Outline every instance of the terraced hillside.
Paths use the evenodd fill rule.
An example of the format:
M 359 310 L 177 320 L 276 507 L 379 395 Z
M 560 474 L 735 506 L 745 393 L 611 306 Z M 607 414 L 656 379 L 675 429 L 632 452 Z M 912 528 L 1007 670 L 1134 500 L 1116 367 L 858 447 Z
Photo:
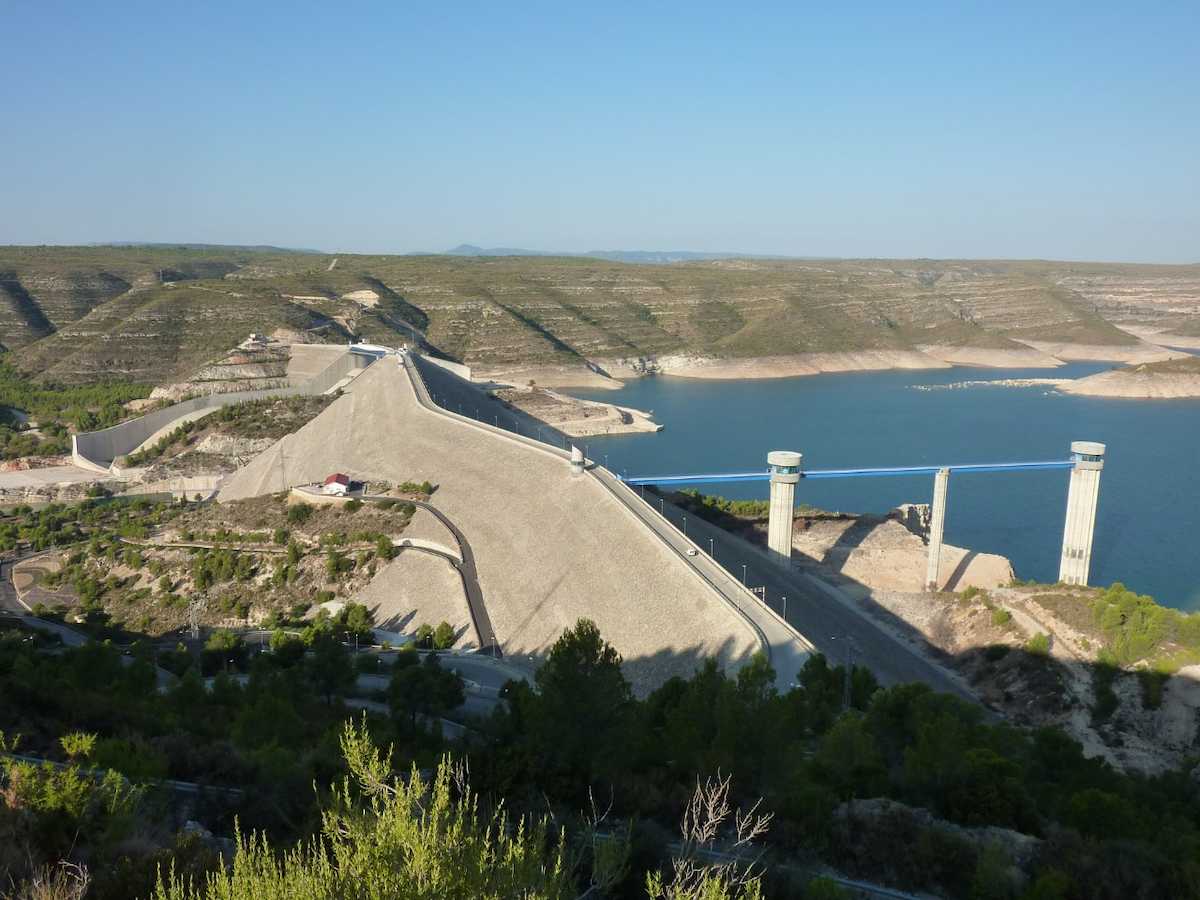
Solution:
M 1107 358 L 1135 357 L 1148 349 L 1120 326 L 1187 333 L 1200 327 L 1200 266 L 1149 266 L 1036 262 L 916 261 L 703 260 L 664 265 L 639 265 L 576 257 L 354 256 L 333 256 L 240 249 L 128 248 L 0 248 L 0 340 L 25 370 L 69 382 L 114 375 L 146 381 L 172 380 L 222 353 L 252 330 L 312 341 L 421 341 L 484 372 L 504 373 L 539 366 L 583 367 L 589 363 L 620 372 L 650 367 L 663 358 L 747 359 L 821 353 L 875 353 L 877 358 L 948 359 L 975 361 L 1010 358 L 1068 348 L 1109 348 Z

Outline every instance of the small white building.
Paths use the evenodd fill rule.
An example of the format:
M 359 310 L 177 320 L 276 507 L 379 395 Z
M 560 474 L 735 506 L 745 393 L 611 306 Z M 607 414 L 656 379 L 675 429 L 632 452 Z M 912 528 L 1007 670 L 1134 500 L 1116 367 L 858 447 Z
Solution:
M 350 488 L 350 479 L 348 475 L 341 473 L 335 473 L 328 476 L 323 483 L 322 492 L 327 495 L 336 496 L 345 496 L 348 492 Z

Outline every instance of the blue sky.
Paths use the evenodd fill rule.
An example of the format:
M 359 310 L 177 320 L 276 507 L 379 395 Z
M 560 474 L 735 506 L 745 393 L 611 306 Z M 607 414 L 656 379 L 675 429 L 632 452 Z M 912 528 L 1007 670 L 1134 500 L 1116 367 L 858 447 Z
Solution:
M 751 4 L 520 4 L 24 3 L 0 3 L 6 51 L 0 63 L 0 169 L 5 198 L 0 243 L 65 243 L 128 240 L 264 243 L 350 251 L 442 250 L 461 242 L 549 249 L 685 249 L 842 256 L 1019 257 L 1200 262 L 1200 8 L 1194 3 Z

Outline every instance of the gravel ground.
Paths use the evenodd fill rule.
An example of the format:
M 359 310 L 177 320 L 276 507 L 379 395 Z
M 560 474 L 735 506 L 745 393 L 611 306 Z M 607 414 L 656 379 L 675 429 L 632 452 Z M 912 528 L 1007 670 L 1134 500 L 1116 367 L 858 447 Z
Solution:
M 425 509 L 417 508 L 408 525 L 404 530 L 403 537 L 427 540 L 439 544 L 455 555 L 459 553 L 455 537 L 432 513 Z M 436 500 L 430 501 L 436 506 L 441 506 Z
M 460 577 L 448 561 L 433 554 L 410 548 L 401 550 L 395 559 L 379 571 L 369 585 L 357 594 L 356 601 L 365 605 L 375 613 L 376 626 L 386 631 L 411 634 L 423 623 L 435 626 L 443 620 L 449 622 L 460 637 L 459 647 L 477 646 Z

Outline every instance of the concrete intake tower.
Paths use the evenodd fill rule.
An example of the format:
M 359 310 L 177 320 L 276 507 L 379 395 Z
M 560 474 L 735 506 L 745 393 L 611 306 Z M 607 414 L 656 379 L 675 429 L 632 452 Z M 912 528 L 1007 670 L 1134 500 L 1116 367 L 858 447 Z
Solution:
M 776 450 L 769 453 L 767 458 L 770 477 L 770 496 L 768 542 L 768 549 L 775 562 L 785 566 L 789 565 L 791 560 L 796 485 L 800 479 L 802 456 L 800 452 Z

